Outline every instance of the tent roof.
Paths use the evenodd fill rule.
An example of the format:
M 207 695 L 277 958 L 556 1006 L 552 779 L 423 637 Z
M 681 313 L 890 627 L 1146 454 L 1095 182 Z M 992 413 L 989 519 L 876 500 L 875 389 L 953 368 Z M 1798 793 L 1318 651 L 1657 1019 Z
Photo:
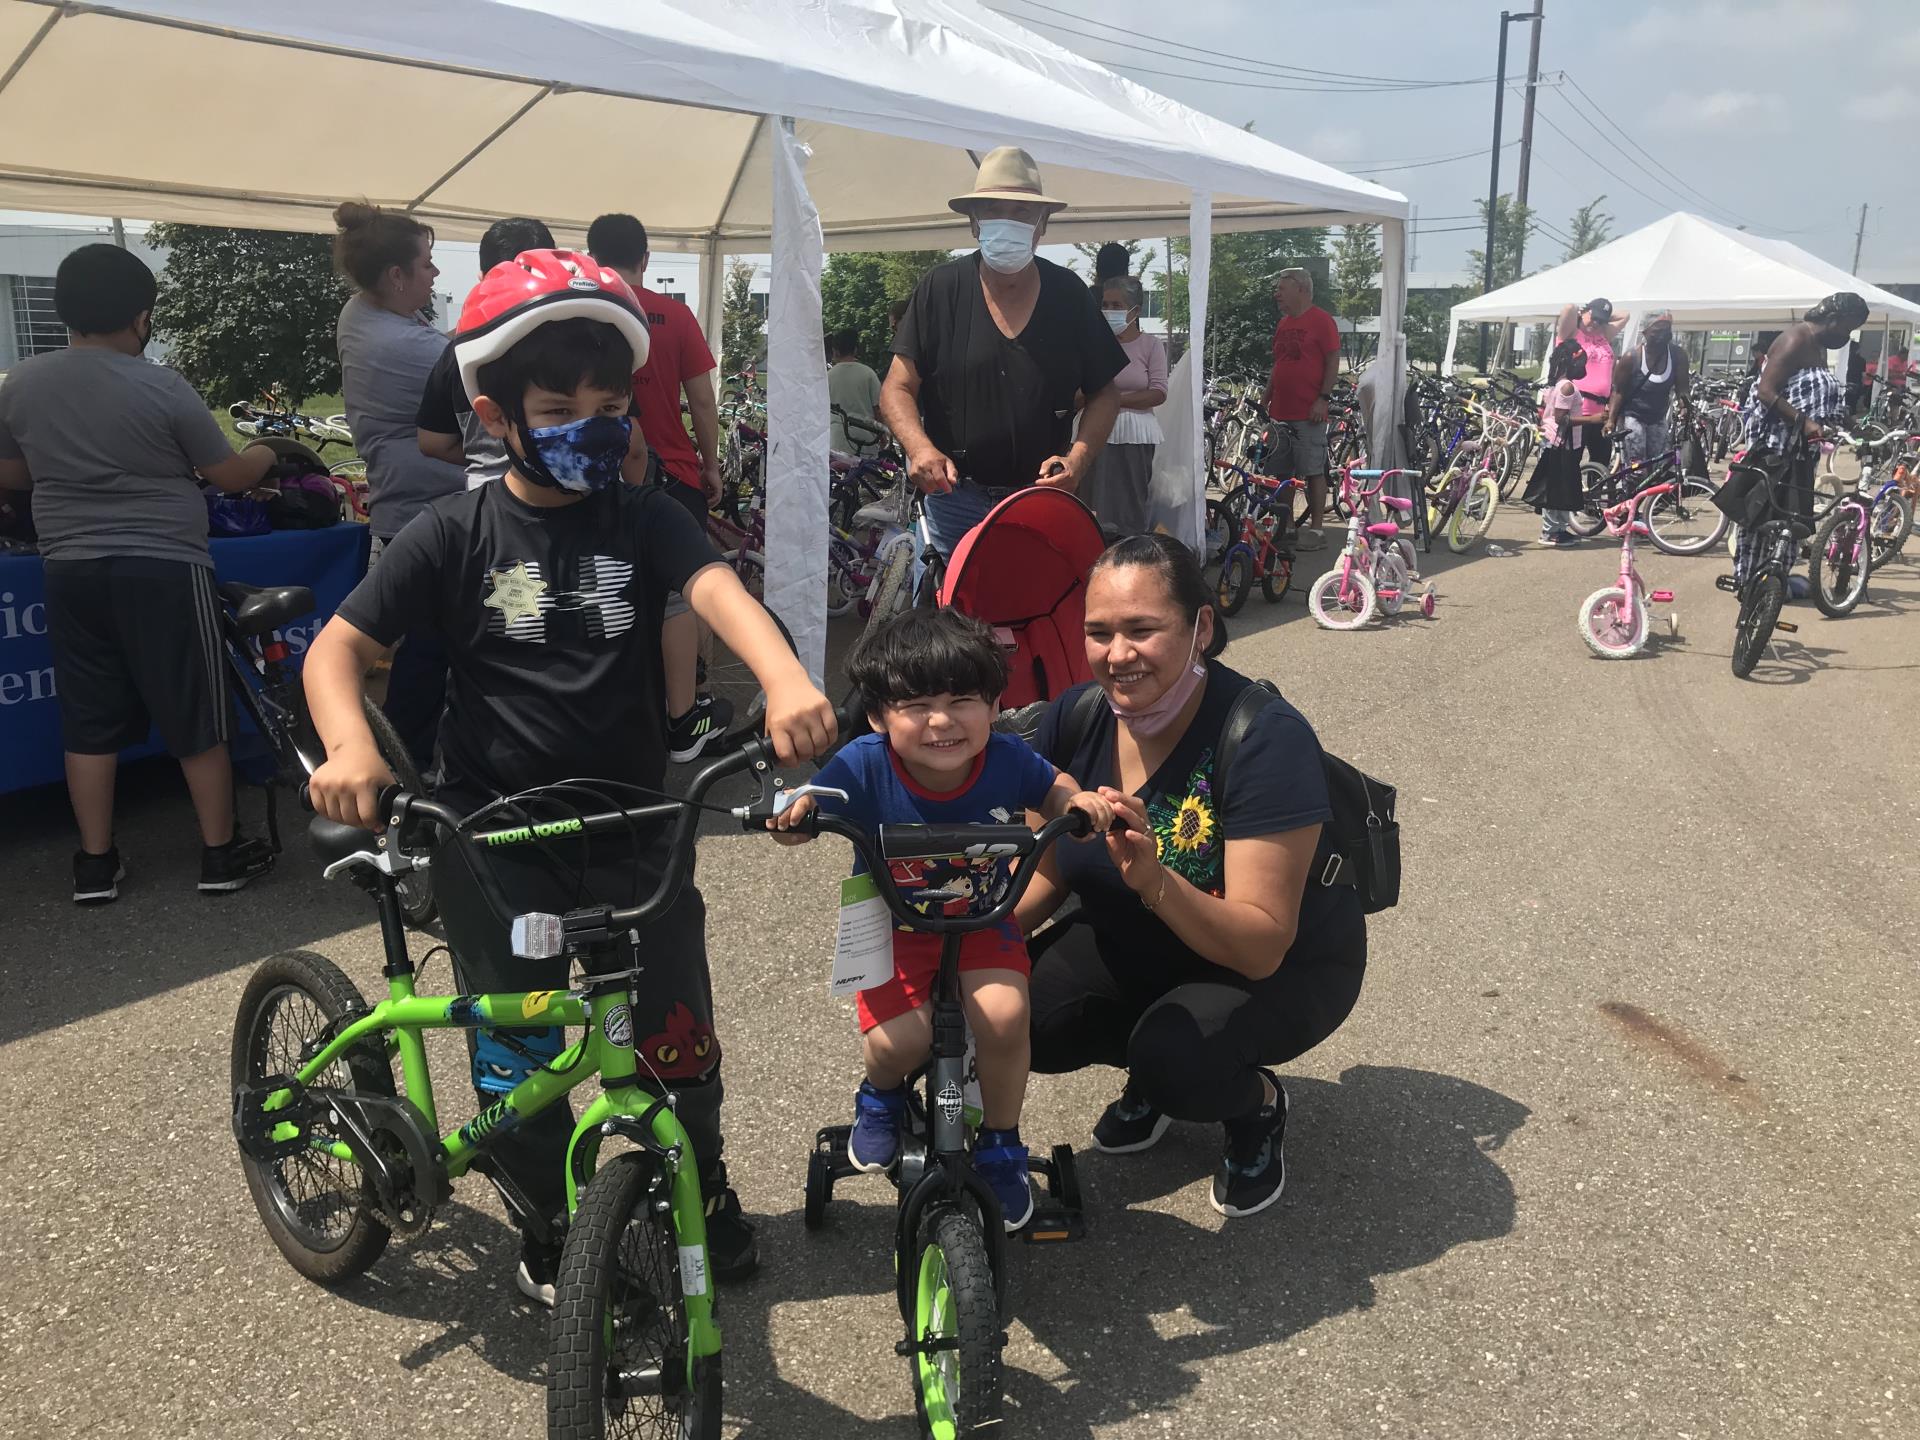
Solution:
M 1566 263 L 1451 308 L 1453 322 L 1551 320 L 1568 304 L 1605 296 L 1620 311 L 1672 310 L 1677 319 L 1696 325 L 1788 321 L 1797 318 L 1828 294 L 1849 289 L 1867 300 L 1873 322 L 1920 323 L 1920 306 L 1872 285 L 1786 241 L 1738 231 L 1680 211 Z
M 1216 229 L 1330 224 L 1407 215 L 1406 200 L 1150 92 L 968 0 L 172 0 L 121 0 L 110 11 L 40 0 L 0 1 L 0 208 L 98 213 L 214 224 L 311 230 L 331 228 L 330 208 L 349 195 L 411 209 L 449 238 L 475 239 L 500 213 L 536 214 L 575 238 L 595 214 L 620 209 L 643 215 L 658 250 L 766 251 L 771 227 L 769 115 L 791 116 L 812 154 L 807 179 L 830 249 L 913 248 L 965 243 L 965 227 L 945 200 L 971 187 L 976 153 L 1017 142 L 1041 161 L 1048 190 L 1073 204 L 1048 227 L 1050 241 L 1184 233 L 1193 189 L 1212 192 Z M 147 76 L 147 85 L 99 86 L 100 75 Z

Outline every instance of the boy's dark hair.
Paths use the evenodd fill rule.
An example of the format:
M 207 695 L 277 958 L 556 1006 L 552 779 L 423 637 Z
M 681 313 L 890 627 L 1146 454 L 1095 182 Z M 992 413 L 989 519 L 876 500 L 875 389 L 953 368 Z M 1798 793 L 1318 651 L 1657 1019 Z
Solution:
M 936 694 L 964 695 L 977 694 L 992 702 L 1004 692 L 1008 679 L 1007 660 L 990 627 L 955 610 L 942 608 L 907 610 L 861 638 L 847 660 L 847 674 L 857 688 L 865 711 L 875 713 L 889 705 Z
M 598 261 L 615 269 L 629 270 L 640 266 L 650 252 L 647 230 L 639 219 L 629 214 L 611 213 L 596 218 L 589 227 L 587 237 L 587 250 Z
M 843 328 L 833 331 L 829 337 L 833 356 L 854 356 L 858 346 L 858 336 L 853 328 Z
M 480 391 L 513 417 L 521 411 L 526 390 L 533 386 L 568 395 L 585 386 L 618 393 L 629 393 L 632 383 L 632 346 L 618 328 L 605 322 L 577 317 L 541 324 L 500 357 L 480 367 L 476 375 Z
M 158 286 L 152 271 L 136 256 L 112 244 L 100 243 L 83 246 L 69 253 L 58 267 L 55 282 L 55 309 L 62 323 L 79 335 L 111 334 L 129 328 L 140 314 L 153 310 Z
M 333 212 L 338 231 L 334 237 L 333 254 L 337 271 L 365 293 L 377 290 L 381 277 L 392 267 L 410 268 L 416 260 L 419 240 L 424 237 L 431 246 L 434 236 L 432 228 L 402 212 L 374 206 L 362 201 L 345 201 Z
M 1217 608 L 1217 593 L 1206 579 L 1196 553 L 1177 538 L 1162 532 L 1132 535 L 1115 542 L 1095 560 L 1088 573 L 1089 583 L 1101 570 L 1130 567 L 1150 568 L 1159 576 L 1186 624 L 1195 625 L 1202 609 L 1214 611 L 1213 637 L 1205 651 L 1205 659 L 1217 656 L 1227 645 L 1225 623 Z
M 540 220 L 523 217 L 510 217 L 495 222 L 484 234 L 479 244 L 479 266 L 483 275 L 497 264 L 510 260 L 527 249 L 555 249 L 555 241 L 548 227 Z

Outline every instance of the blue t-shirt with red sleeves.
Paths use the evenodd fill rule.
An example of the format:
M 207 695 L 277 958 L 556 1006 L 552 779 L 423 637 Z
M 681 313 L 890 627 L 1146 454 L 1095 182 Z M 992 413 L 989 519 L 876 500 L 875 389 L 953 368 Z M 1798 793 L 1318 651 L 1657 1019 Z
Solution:
M 929 791 L 913 780 L 881 734 L 870 734 L 851 741 L 815 776 L 813 784 L 848 791 L 849 801 L 819 796 L 821 810 L 849 819 L 874 834 L 884 825 L 921 824 L 937 826 L 1023 823 L 1026 810 L 1039 808 L 1056 777 L 1055 767 L 1014 736 L 994 732 L 976 760 L 964 785 L 946 793 Z M 890 862 L 894 882 L 911 905 L 916 889 L 970 893 L 971 899 L 947 898 L 938 902 L 942 915 L 981 913 L 992 908 L 1010 883 L 1011 867 L 1006 859 L 967 863 L 939 858 Z M 964 937 L 964 947 L 1020 945 L 1019 934 L 1010 919 L 996 930 Z M 922 934 L 910 938 L 939 946 L 939 936 Z M 896 951 L 910 935 L 896 935 Z M 864 873 L 865 865 L 856 858 L 855 873 Z

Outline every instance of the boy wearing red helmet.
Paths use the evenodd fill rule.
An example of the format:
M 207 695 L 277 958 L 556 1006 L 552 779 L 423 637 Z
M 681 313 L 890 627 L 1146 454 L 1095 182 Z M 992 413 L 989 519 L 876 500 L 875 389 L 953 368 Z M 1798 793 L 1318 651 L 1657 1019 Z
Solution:
M 527 790 L 579 777 L 658 790 L 668 757 L 660 633 L 667 594 L 677 590 L 766 687 L 767 729 L 783 764 L 814 756 L 832 743 L 833 714 L 770 618 L 716 554 L 686 510 L 655 489 L 620 482 L 644 448 L 629 413 L 632 375 L 648 356 L 647 324 L 627 283 L 583 254 L 535 249 L 491 269 L 468 297 L 454 341 L 462 378 L 480 422 L 506 445 L 512 464 L 503 482 L 442 499 L 407 524 L 316 640 L 305 663 L 307 697 L 328 758 L 310 779 L 315 808 L 338 822 L 373 828 L 380 789 L 393 783 L 362 716 L 362 678 L 383 649 L 413 624 L 432 623 L 445 638 L 450 656 L 449 701 L 439 737 L 446 764 L 438 798 L 467 813 Z M 567 987 L 566 961 L 533 962 L 512 955 L 506 922 L 512 914 L 634 902 L 649 886 L 658 828 L 621 842 L 489 854 L 479 874 L 464 843 L 441 845 L 433 874 L 461 986 L 473 992 Z M 691 885 L 642 941 L 636 1032 L 684 1039 L 642 1063 L 672 1088 L 701 1164 L 712 1262 L 720 1279 L 743 1277 L 758 1264 L 752 1227 L 741 1216 L 721 1159 L 720 1082 L 700 893 Z M 571 1117 L 563 1103 L 528 1118 L 493 1144 L 491 1173 L 525 1234 L 519 1288 L 550 1305 Z M 562 1032 L 471 1032 L 475 1088 L 490 1102 L 561 1051 Z

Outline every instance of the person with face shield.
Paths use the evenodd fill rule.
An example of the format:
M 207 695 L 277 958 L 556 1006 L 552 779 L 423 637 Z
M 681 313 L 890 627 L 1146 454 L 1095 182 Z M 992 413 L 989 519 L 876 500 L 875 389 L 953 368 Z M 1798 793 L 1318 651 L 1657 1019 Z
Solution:
M 47 617 L 70 797 L 82 842 L 73 862 L 75 902 L 112 902 L 125 872 L 112 833 L 117 754 L 156 727 L 186 776 L 202 836 L 201 891 L 234 891 L 273 865 L 266 842 L 242 838 L 234 824 L 232 774 L 227 748 L 230 705 L 218 663 L 221 635 L 208 538 L 208 514 L 195 471 L 216 491 L 239 494 L 262 482 L 277 456 L 258 441 L 236 455 L 203 399 L 179 373 L 142 357 L 153 332 L 157 282 L 146 264 L 127 251 L 105 243 L 82 246 L 62 260 L 55 279 L 55 310 L 69 331 L 68 347 L 31 357 L 13 368 L 0 390 L 0 489 L 31 492 L 44 567 Z
M 883 385 L 879 415 L 904 448 L 913 482 L 926 496 L 926 515 L 936 550 L 945 555 L 1009 491 L 1038 483 L 1078 492 L 1108 437 L 1120 405 L 1115 380 L 1130 361 L 1084 283 L 1069 270 L 1035 255 L 1049 218 L 1066 204 L 1043 193 L 1037 164 L 1023 150 L 1002 146 L 983 157 L 973 191 L 952 198 L 951 209 L 969 218 L 979 249 L 928 272 L 911 296 L 892 344 L 893 362 Z M 1076 435 L 1073 428 L 1076 392 L 1086 398 Z
M 1143 333 L 1139 323 L 1145 295 L 1139 277 L 1124 275 L 1104 280 L 1101 291 L 1101 314 L 1127 354 L 1128 363 L 1115 380 L 1120 406 L 1106 444 L 1098 453 L 1080 494 L 1107 529 L 1121 535 L 1144 533 L 1149 529 L 1148 494 L 1155 451 L 1163 437 L 1155 411 L 1167 399 L 1168 363 L 1165 345 L 1158 336 Z

